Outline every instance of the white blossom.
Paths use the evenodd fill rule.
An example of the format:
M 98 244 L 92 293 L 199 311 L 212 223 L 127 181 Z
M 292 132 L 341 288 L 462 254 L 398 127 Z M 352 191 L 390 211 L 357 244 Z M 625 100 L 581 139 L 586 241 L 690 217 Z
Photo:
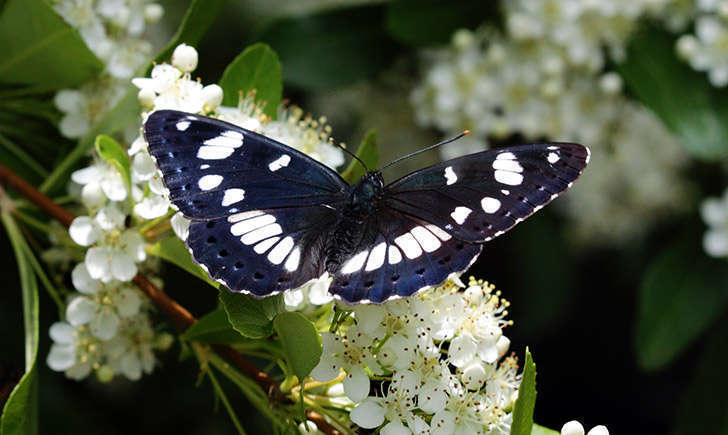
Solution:
M 704 249 L 710 256 L 717 257 L 724 257 L 728 256 L 728 190 L 727 188 L 722 197 L 718 198 L 711 197 L 704 200 L 700 208 L 701 216 L 708 226 L 708 229 L 703 237 L 703 245 Z

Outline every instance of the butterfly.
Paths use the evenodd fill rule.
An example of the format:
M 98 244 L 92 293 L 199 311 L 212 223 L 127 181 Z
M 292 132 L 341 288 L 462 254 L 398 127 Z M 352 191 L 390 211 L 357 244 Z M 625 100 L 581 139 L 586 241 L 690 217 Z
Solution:
M 369 171 L 351 186 L 338 173 L 301 152 L 265 136 L 213 118 L 171 110 L 152 112 L 144 124 L 144 134 L 174 205 L 191 221 L 186 243 L 195 261 L 213 278 L 233 291 L 262 297 L 297 288 L 328 273 L 332 279 L 328 292 L 347 303 L 378 303 L 412 294 L 438 284 L 470 267 L 481 252 L 483 243 L 499 236 L 558 196 L 576 180 L 589 161 L 589 149 L 574 143 L 544 143 L 489 150 L 460 157 L 421 169 L 385 185 L 381 171 Z

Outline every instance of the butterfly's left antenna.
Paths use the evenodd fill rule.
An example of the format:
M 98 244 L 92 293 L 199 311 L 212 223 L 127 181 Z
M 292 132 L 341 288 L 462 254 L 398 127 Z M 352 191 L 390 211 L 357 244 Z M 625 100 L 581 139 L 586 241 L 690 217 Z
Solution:
M 411 153 L 400 157 L 392 161 L 378 170 L 381 171 L 390 166 L 403 160 L 425 152 L 435 148 L 455 141 L 470 133 L 470 130 L 466 130 L 454 137 L 440 142 L 436 144 L 429 146 L 425 148 Z
M 348 154 L 360 163 L 365 169 L 368 173 L 370 171 L 366 164 L 358 157 L 353 153 L 348 150 L 342 143 L 337 143 L 336 145 L 341 148 L 344 152 Z M 333 145 L 333 140 L 330 140 L 332 143 Z

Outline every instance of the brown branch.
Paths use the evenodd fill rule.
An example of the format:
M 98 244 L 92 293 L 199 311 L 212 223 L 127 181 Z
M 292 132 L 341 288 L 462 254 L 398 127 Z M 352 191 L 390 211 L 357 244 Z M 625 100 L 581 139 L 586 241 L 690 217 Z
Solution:
M 47 196 L 19 176 L 9 168 L 0 163 L 0 180 L 15 188 L 19 193 L 67 227 L 71 224 L 75 216 L 71 213 L 56 204 Z M 182 332 L 198 321 L 186 308 L 185 308 L 174 300 L 142 274 L 138 273 L 133 279 L 134 284 L 151 299 L 153 303 L 171 319 L 178 331 Z M 213 349 L 243 373 L 252 379 L 272 397 L 278 399 L 282 398 L 278 382 L 273 379 L 245 358 L 237 351 L 229 346 L 219 345 L 213 345 Z M 333 435 L 340 433 L 319 414 L 309 410 L 306 413 L 307 418 L 316 423 L 319 429 L 325 433 Z

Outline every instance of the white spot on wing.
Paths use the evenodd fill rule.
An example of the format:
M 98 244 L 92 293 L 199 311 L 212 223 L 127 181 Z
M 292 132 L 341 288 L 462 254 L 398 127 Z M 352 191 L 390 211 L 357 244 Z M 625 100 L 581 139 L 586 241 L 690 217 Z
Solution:
M 519 173 L 523 171 L 523 167 L 515 160 L 495 160 L 492 165 L 493 169 L 498 170 L 502 170 L 514 172 L 518 172 Z
M 202 144 L 206 145 L 213 146 L 237 148 L 243 145 L 243 136 L 241 133 L 230 130 L 224 132 L 219 136 L 207 140 Z
M 495 180 L 503 184 L 512 185 L 520 185 L 523 180 L 523 176 L 518 173 L 501 170 L 495 170 Z
M 548 154 L 547 158 L 548 162 L 552 164 L 556 163 L 560 159 L 559 155 L 553 152 L 552 152 Z
M 467 207 L 460 206 L 455 208 L 455 209 L 451 214 L 452 219 L 456 222 L 461 225 L 464 223 L 468 216 L 472 211 L 472 210 Z
M 386 242 L 382 242 L 373 248 L 369 256 L 366 264 L 365 271 L 370 271 L 375 270 L 381 267 L 384 263 L 385 258 L 386 254 L 386 249 L 387 245 Z
M 230 228 L 231 233 L 236 236 L 239 236 L 276 222 L 276 218 L 274 216 L 267 214 L 262 214 L 264 215 L 257 216 L 253 218 L 244 220 L 233 225 Z
M 290 237 L 286 237 L 278 243 L 270 252 L 267 257 L 270 262 L 277 265 L 282 263 L 283 261 L 292 249 L 294 245 L 294 240 Z
M 221 146 L 201 146 L 198 151 L 197 158 L 201 159 L 210 160 L 214 160 L 223 159 L 228 157 L 234 152 L 234 148 Z
M 219 185 L 223 181 L 223 177 L 220 175 L 205 175 L 198 180 L 198 185 L 201 190 L 205 191 L 213 189 Z
M 177 121 L 176 128 L 180 131 L 184 131 L 190 126 L 190 122 L 188 121 L 179 121 L 178 123 Z
M 401 253 L 397 247 L 392 245 L 389 245 L 388 250 L 388 261 L 391 265 L 399 263 L 402 259 L 402 257 Z
M 444 172 L 444 176 L 446 179 L 446 184 L 449 185 L 454 184 L 457 180 L 458 178 L 451 166 L 449 166 L 445 168 Z
M 365 250 L 360 252 L 355 255 L 350 259 L 342 266 L 341 273 L 348 274 L 355 272 L 359 270 L 363 267 L 367 257 L 368 251 Z
M 426 228 L 436 235 L 440 240 L 445 241 L 451 239 L 451 236 L 440 228 L 434 225 L 430 224 L 431 225 L 426 225 Z
M 225 207 L 241 201 L 244 199 L 245 191 L 239 188 L 233 188 L 225 190 L 223 199 L 221 205 Z
M 264 214 L 264 212 L 257 210 L 254 210 L 235 214 L 228 217 L 228 222 L 233 223 L 259 216 Z
M 268 165 L 270 171 L 276 171 L 283 167 L 287 167 L 291 160 L 291 159 L 289 155 L 284 154 L 280 157 Z
M 262 254 L 272 247 L 274 244 L 280 240 L 280 237 L 273 237 L 268 239 L 267 239 L 256 244 L 253 249 L 256 253 L 261 254 Z
M 559 149 L 559 147 L 557 146 L 550 146 L 546 149 L 554 151 Z
M 501 206 L 500 200 L 490 197 L 484 197 L 481 201 L 481 205 L 483 209 L 486 213 L 492 214 L 499 210 Z
M 286 261 L 284 267 L 290 272 L 295 271 L 298 267 L 300 259 L 301 251 L 299 247 L 296 247 L 292 252 Z
M 502 189 L 501 192 L 502 193 L 507 196 L 510 195 L 510 191 L 506 189 Z
M 210 168 L 210 165 L 208 164 L 202 164 L 200 167 L 201 170 L 204 170 Z
M 516 160 L 516 156 L 513 153 L 509 152 L 502 152 L 497 155 L 496 160 Z
M 413 259 L 418 257 L 422 254 L 422 250 L 420 246 L 417 241 L 411 233 L 405 233 L 394 240 L 397 245 L 401 248 L 404 253 L 408 258 Z
M 275 223 L 269 225 L 258 228 L 245 234 L 241 238 L 242 244 L 249 245 L 254 244 L 260 241 L 271 237 L 276 236 L 282 233 L 282 229 L 280 225 Z
M 436 237 L 429 231 L 425 228 L 421 226 L 416 227 L 412 228 L 411 233 L 419 243 L 425 252 L 432 252 L 438 249 L 441 245 L 440 240 Z

